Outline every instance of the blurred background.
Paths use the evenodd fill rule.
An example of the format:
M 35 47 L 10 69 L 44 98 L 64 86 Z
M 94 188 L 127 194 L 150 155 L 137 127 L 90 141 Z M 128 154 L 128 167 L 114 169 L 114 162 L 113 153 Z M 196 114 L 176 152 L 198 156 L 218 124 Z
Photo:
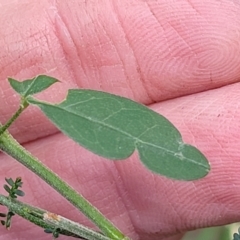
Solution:
M 186 233 L 182 240 L 233 240 L 233 235 L 234 233 L 238 233 L 238 228 L 240 227 L 240 223 L 236 223 L 234 224 L 218 227 L 214 227 L 202 229 L 197 230 Z

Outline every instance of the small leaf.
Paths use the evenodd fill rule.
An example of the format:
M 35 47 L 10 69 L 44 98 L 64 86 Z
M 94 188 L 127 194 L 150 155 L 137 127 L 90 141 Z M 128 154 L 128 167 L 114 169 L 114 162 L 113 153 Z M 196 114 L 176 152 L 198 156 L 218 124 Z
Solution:
M 0 217 L 5 217 L 8 216 L 4 213 L 0 213 Z
M 26 97 L 40 92 L 46 89 L 56 82 L 58 82 L 58 80 L 52 77 L 51 77 L 44 75 L 40 75 L 32 79 L 26 80 L 22 82 L 20 82 L 14 79 L 10 78 L 8 78 L 8 80 L 13 89 L 21 95 L 21 96 Z
M 11 193 L 11 190 L 9 186 L 8 185 L 4 185 L 4 189 L 9 193 Z
M 124 159 L 130 156 L 136 149 L 139 153 L 140 158 L 144 165 L 154 172 L 176 179 L 189 180 L 197 179 L 206 175 L 209 171 L 210 167 L 208 162 L 204 155 L 196 148 L 183 143 L 180 133 L 167 119 L 144 106 L 129 99 L 107 93 L 97 91 L 76 89 L 74 90 L 69 90 L 66 100 L 59 104 L 51 104 L 37 100 L 31 97 L 27 98 L 28 103 L 37 105 L 46 115 L 61 131 L 84 147 L 101 156 L 112 159 Z
M 12 188 L 15 184 L 13 180 L 12 179 L 12 178 L 7 179 L 6 177 L 5 180 Z
M 53 233 L 54 230 L 50 229 L 46 229 L 48 228 L 44 229 L 44 232 L 50 234 L 48 233 Z
M 17 177 L 15 181 L 15 186 L 20 187 L 22 187 L 23 183 L 21 177 Z
M 24 196 L 26 194 L 21 190 L 17 189 L 13 192 L 17 195 L 20 196 Z

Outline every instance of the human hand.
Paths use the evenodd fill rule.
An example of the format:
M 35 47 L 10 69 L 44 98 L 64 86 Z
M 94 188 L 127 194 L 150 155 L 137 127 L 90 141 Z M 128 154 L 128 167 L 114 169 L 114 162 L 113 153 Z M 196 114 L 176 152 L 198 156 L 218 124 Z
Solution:
M 28 149 L 81 193 L 126 234 L 133 239 L 155 240 L 164 239 L 176 240 L 181 238 L 181 232 L 201 227 L 224 224 L 240 220 L 239 188 L 240 182 L 238 175 L 240 154 L 238 141 L 240 137 L 239 124 L 240 114 L 238 110 L 239 106 L 240 52 L 240 4 L 236 1 L 199 0 L 189 1 L 180 0 L 174 3 L 162 0 L 111 1 L 41 1 L 32 2 L 0 1 L 0 50 L 0 84 L 1 93 L 0 122 L 4 123 L 12 114 L 17 107 L 18 101 L 6 80 L 8 76 L 18 79 L 25 79 L 40 74 L 46 74 L 59 78 L 62 82 L 40 97 L 57 102 L 63 99 L 68 88 L 88 88 L 106 91 L 131 98 L 148 106 L 167 117 L 181 132 L 185 141 L 198 147 L 210 161 L 212 169 L 208 176 L 200 180 L 190 182 L 176 181 L 150 173 L 140 162 L 136 154 L 124 161 L 110 161 L 97 156 L 85 150 L 57 131 L 37 109 L 29 108 L 16 122 L 11 129 L 11 133 Z M 86 224 L 90 223 L 48 186 L 15 161 L 1 153 L 1 186 L 5 177 L 22 177 L 24 184 L 23 189 L 26 194 L 23 200 L 30 203 Z M 14 216 L 12 229 L 8 231 L 0 227 L 0 239 L 8 240 L 13 239 L 47 239 L 42 230 Z

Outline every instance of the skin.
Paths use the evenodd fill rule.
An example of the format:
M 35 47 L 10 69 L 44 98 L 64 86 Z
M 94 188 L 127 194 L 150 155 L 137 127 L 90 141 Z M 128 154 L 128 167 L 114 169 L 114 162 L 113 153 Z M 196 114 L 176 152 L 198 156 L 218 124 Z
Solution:
M 183 232 L 198 228 L 224 224 L 240 221 L 239 139 L 240 75 L 240 3 L 236 0 L 229 1 L 207 0 L 181 0 L 177 1 L 159 0 L 144 0 L 54 1 L 6 1 L 0 0 L 0 91 L 1 97 L 0 120 L 3 124 L 17 108 L 19 100 L 5 79 L 10 76 L 22 80 L 41 74 L 47 74 L 58 78 L 62 81 L 38 97 L 54 102 L 62 101 L 68 88 L 88 88 L 106 91 L 127 97 L 147 105 L 168 118 L 180 131 L 185 141 L 197 147 L 204 153 L 211 163 L 211 172 L 203 179 L 191 182 L 176 181 L 153 174 L 142 166 L 136 153 L 127 160 L 114 162 L 99 157 L 85 150 L 63 135 L 35 108 L 30 107 L 9 130 L 23 145 L 86 197 L 122 230 L 126 234 L 134 240 L 179 240 Z M 22 177 L 24 183 L 25 201 L 86 224 L 92 226 L 83 216 L 54 191 L 13 159 L 1 153 L 0 185 L 4 185 L 4 177 Z M 0 227 L 0 240 L 25 239 L 27 235 L 33 239 L 47 239 L 42 230 L 14 216 L 11 232 Z M 0 211 L 6 210 L 1 206 Z M 6 194 L 2 188 L 1 193 Z

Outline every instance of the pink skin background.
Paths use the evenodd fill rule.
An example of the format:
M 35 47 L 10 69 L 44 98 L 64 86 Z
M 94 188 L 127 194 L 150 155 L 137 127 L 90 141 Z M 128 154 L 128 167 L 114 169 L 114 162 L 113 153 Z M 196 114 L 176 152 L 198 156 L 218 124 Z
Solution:
M 119 161 L 110 161 L 97 156 L 85 150 L 60 133 L 37 108 L 30 107 L 16 122 L 9 131 L 30 151 L 56 172 L 94 204 L 125 233 L 134 240 L 179 240 L 183 232 L 197 228 L 240 221 L 240 83 L 240 2 L 236 0 L 171 0 L 101 0 L 97 1 L 87 0 L 30 1 L 0 0 L 0 120 L 3 124 L 18 107 L 19 98 L 10 87 L 6 79 L 10 76 L 22 80 L 41 74 L 47 74 L 58 78 L 62 81 L 38 97 L 54 102 L 62 101 L 68 88 L 87 88 L 101 90 L 128 97 L 142 103 L 169 118 L 181 132 L 184 140 L 197 147 L 204 153 L 211 163 L 211 172 L 203 179 L 190 182 L 176 181 L 152 174 L 140 162 L 136 153 L 127 160 Z M 81 214 L 41 180 L 14 160 L 1 153 L 0 185 L 4 185 L 4 177 L 23 177 L 25 195 L 24 201 L 92 226 Z M 23 239 L 48 239 L 43 231 L 18 217 L 14 217 L 11 231 L 0 228 L 0 240 Z M 5 194 L 2 187 L 0 193 Z

